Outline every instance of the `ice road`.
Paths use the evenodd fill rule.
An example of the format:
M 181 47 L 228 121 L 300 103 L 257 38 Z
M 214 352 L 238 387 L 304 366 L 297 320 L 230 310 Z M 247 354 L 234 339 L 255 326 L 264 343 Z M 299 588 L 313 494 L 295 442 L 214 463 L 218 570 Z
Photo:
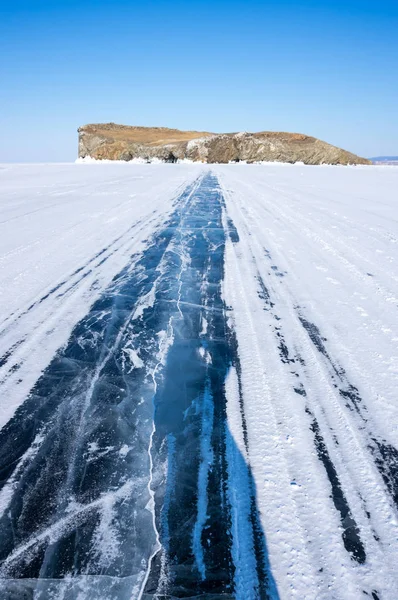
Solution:
M 397 600 L 398 589 L 398 167 L 308 167 L 297 165 L 178 165 L 66 164 L 62 165 L 0 165 L 0 597 L 9 600 L 135 600 L 186 598 L 212 600 Z

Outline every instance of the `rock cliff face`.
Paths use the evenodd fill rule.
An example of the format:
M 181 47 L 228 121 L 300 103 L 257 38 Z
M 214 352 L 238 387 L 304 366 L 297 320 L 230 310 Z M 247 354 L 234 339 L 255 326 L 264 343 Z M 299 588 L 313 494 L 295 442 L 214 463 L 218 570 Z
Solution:
M 311 165 L 324 164 L 372 164 L 369 160 L 360 157 L 315 138 L 301 134 L 272 132 L 215 134 L 207 132 L 186 131 L 164 128 L 152 128 L 118 125 L 113 123 L 84 125 L 78 129 L 79 137 L 79 158 L 90 157 L 96 159 L 123 160 L 127 161 L 138 158 L 150 161 L 154 159 L 159 159 L 166 162 L 174 162 L 185 159 L 208 163 L 223 163 L 243 161 L 250 163 L 259 161 L 300 162 Z

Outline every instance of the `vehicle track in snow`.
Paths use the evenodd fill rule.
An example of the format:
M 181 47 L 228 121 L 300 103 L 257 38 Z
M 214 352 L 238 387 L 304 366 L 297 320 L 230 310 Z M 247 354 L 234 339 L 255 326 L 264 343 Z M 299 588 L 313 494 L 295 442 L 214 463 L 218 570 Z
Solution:
M 36 580 L 25 588 L 34 590 L 37 597 L 51 597 L 63 591 L 73 597 L 79 592 L 89 594 L 124 594 L 127 598 L 140 583 L 140 574 L 153 542 L 150 512 L 146 508 L 148 465 L 145 458 L 152 418 L 152 388 L 146 377 L 162 348 L 162 335 L 167 333 L 167 321 L 152 308 L 157 282 L 162 272 L 162 264 L 176 226 L 172 219 L 150 242 L 148 248 L 118 275 L 106 292 L 92 307 L 86 318 L 76 326 L 65 350 L 61 350 L 13 418 L 1 431 L 3 498 L 3 575 L 19 579 L 5 584 L 12 590 L 25 589 L 23 578 Z M 72 582 L 59 589 L 51 580 L 69 574 L 76 576 Z M 152 312 L 153 325 L 149 334 L 142 319 Z M 178 202 L 184 203 L 184 193 Z
M 295 221 L 285 218 L 286 208 L 273 187 L 271 192 L 266 180 L 255 186 L 236 172 L 229 172 L 220 168 L 222 185 L 227 201 L 227 211 L 239 233 L 240 245 L 231 244 L 227 250 L 226 274 L 228 294 L 235 314 L 237 336 L 242 350 L 245 337 L 257 345 L 248 348 L 246 360 L 242 358 L 242 371 L 252 372 L 257 354 L 266 373 L 270 391 L 254 402 L 253 417 L 248 416 L 248 438 L 256 453 L 266 449 L 265 442 L 256 443 L 262 429 L 260 414 L 268 404 L 278 420 L 275 435 L 287 468 L 286 475 L 280 467 L 276 482 L 264 467 L 252 460 L 254 477 L 276 487 L 268 502 L 264 496 L 264 505 L 280 507 L 274 519 L 286 523 L 281 530 L 273 531 L 273 519 L 262 510 L 264 529 L 267 535 L 271 564 L 281 596 L 287 598 L 293 591 L 307 598 L 350 598 L 365 595 L 393 599 L 396 587 L 394 565 L 397 558 L 395 488 L 397 481 L 397 453 L 393 445 L 385 440 L 368 404 L 359 390 L 361 379 L 353 380 L 341 363 L 330 355 L 329 341 L 309 318 L 305 301 L 293 293 L 294 261 L 287 267 L 286 251 L 294 250 L 294 245 L 283 248 L 273 243 L 278 233 L 287 239 L 301 242 L 299 213 Z M 274 494 L 284 486 L 283 478 L 293 491 L 281 501 Z M 306 573 L 306 582 L 294 575 L 291 590 L 285 585 L 291 572 Z M 292 567 L 292 558 L 297 554 L 304 560 L 306 553 L 309 559 L 307 565 Z M 323 475 L 314 463 L 314 453 L 308 444 L 312 438 Z M 297 525 L 284 519 L 285 511 L 290 515 L 297 513 Z M 247 306 L 246 319 L 238 321 L 245 302 Z M 286 568 L 281 533 L 286 535 Z M 251 334 L 247 324 L 250 317 L 256 323 Z M 333 525 L 333 510 L 340 521 L 340 526 Z M 270 231 L 273 224 L 272 236 L 266 237 L 263 227 Z M 338 546 L 346 551 L 348 560 L 342 556 Z M 251 393 L 252 383 L 248 382 L 246 396 Z M 287 229 L 294 224 L 295 235 Z M 340 541 L 332 538 L 340 531 Z M 330 492 L 322 480 L 325 476 Z M 311 249 L 310 256 L 318 258 Z
M 78 186 L 72 186 L 73 196 L 66 201 L 73 204 L 79 200 L 87 213 L 71 217 L 67 214 L 66 222 L 74 224 L 68 227 L 55 221 L 50 221 L 50 231 L 40 231 L 40 236 L 32 226 L 33 247 L 28 244 L 21 245 L 0 257 L 1 267 L 10 275 L 3 281 L 4 285 L 0 300 L 8 298 L 5 292 L 19 278 L 21 283 L 15 286 L 17 293 L 20 288 L 25 292 L 24 280 L 32 281 L 27 288 L 38 289 L 36 294 L 23 293 L 25 301 L 16 298 L 14 310 L 2 311 L 0 331 L 0 392 L 10 399 L 0 407 L 0 425 L 4 424 L 31 389 L 41 372 L 50 361 L 55 351 L 66 342 L 72 328 L 111 280 L 113 275 L 137 253 L 142 249 L 146 237 L 150 236 L 154 229 L 163 223 L 173 205 L 173 197 L 177 197 L 191 177 L 171 178 L 166 186 L 149 181 L 143 198 L 143 193 L 131 194 L 128 185 L 139 179 L 145 181 L 146 177 L 137 178 L 126 172 L 124 178 L 113 182 L 114 190 L 105 172 L 101 175 L 105 180 L 102 184 Z M 12 273 L 7 266 L 9 260 L 15 260 L 14 254 L 28 255 L 30 250 L 37 261 L 26 259 L 26 269 L 18 271 L 18 277 L 11 277 Z M 59 257 L 62 261 L 55 273 L 56 279 L 47 276 L 47 270 L 51 273 L 51 264 Z M 101 186 L 105 188 L 116 200 L 101 201 Z M 36 276 L 48 284 L 43 288 L 37 287 Z M 17 208 L 18 219 L 24 219 L 25 213 Z M 64 210 L 65 203 L 58 205 L 57 210 Z M 38 247 L 45 246 L 46 240 L 49 245 L 39 252 Z M 81 256 L 84 260 L 80 264 L 77 259 Z M 86 249 L 94 250 L 90 255 Z M 160 197 L 163 190 L 163 203 Z M 100 241 L 106 242 L 98 247 Z
M 226 233 L 238 239 L 232 223 L 224 227 L 225 208 L 216 177 L 206 172 L 180 196 L 170 220 L 155 234 L 147 248 L 126 267 L 73 331 L 68 346 L 59 351 L 22 406 L 0 432 L 1 493 L 2 587 L 11 595 L 31 591 L 35 598 L 75 598 L 78 591 L 85 599 L 97 594 L 110 598 L 185 597 L 278 599 L 268 560 L 267 547 L 258 512 L 256 484 L 251 473 L 246 435 L 244 404 L 240 380 L 239 349 L 222 295 Z M 244 439 L 243 449 L 238 446 L 228 423 L 228 415 L 234 412 Z
M 65 279 L 52 288 L 42 296 L 16 315 L 12 314 L 5 318 L 0 328 L 0 342 L 18 325 L 20 320 L 25 318 L 29 322 L 31 312 L 44 303 L 49 307 L 36 322 L 33 329 L 29 326 L 29 338 L 32 343 L 36 330 L 42 335 L 47 335 L 48 331 L 43 331 L 43 326 L 50 330 L 49 321 L 59 319 L 65 306 L 65 302 L 69 302 L 76 290 L 81 295 L 82 290 L 93 289 L 97 281 L 102 265 L 116 253 L 126 252 L 131 253 L 133 248 L 132 237 L 152 223 L 156 223 L 158 219 L 154 217 L 145 221 L 145 225 L 140 221 L 131 226 L 123 235 L 118 237 L 106 247 L 97 253 L 83 265 L 70 274 L 66 275 Z M 21 339 L 17 340 L 11 347 L 6 350 L 0 358 L 0 366 L 2 370 L 0 382 L 0 386 L 5 382 L 10 373 L 21 367 L 22 360 L 14 353 L 26 340 L 28 335 L 24 335 Z M 29 349 L 25 349 L 25 353 L 29 353 Z M 81 285 L 84 280 L 84 286 Z

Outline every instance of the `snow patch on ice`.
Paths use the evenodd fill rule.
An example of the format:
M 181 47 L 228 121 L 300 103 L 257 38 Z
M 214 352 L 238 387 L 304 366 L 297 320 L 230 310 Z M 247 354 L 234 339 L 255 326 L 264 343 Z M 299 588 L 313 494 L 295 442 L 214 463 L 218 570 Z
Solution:
M 139 356 L 137 350 L 134 349 L 130 347 L 126 347 L 122 350 L 128 357 L 130 361 L 131 365 L 131 370 L 135 368 L 135 369 L 139 369 L 144 367 L 144 363 L 140 357 Z
M 125 457 L 126 457 L 130 450 L 130 447 L 126 444 L 125 444 L 120 448 L 119 453 L 119 455 L 124 458 Z

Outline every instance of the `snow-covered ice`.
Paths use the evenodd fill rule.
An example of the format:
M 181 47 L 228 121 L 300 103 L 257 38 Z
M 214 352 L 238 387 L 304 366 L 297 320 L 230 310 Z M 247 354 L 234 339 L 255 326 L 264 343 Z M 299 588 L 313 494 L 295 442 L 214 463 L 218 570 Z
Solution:
M 57 349 L 66 342 L 74 325 L 85 315 L 89 307 L 111 281 L 113 277 L 130 259 L 131 255 L 140 251 L 149 235 L 166 220 L 180 191 L 194 178 L 199 168 L 178 167 L 172 171 L 167 170 L 168 165 L 160 165 L 155 169 L 144 166 L 120 164 L 103 166 L 97 163 L 86 165 L 0 165 L 0 382 L 2 397 L 8 400 L 0 404 L 0 427 L 11 417 Z
M 15 600 L 28 594 L 36 600 L 146 599 L 152 597 L 180 597 L 325 600 L 396 599 L 398 586 L 398 407 L 396 397 L 398 373 L 398 168 L 285 165 L 182 165 L 96 164 L 0 165 L 0 539 L 0 590 Z

